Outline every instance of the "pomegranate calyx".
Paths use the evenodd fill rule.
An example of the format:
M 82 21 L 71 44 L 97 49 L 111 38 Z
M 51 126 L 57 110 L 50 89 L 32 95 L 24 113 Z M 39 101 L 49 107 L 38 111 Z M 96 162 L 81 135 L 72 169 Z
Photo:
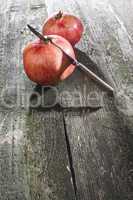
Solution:
M 55 19 L 59 19 L 63 16 L 63 12 L 61 10 L 56 14 Z

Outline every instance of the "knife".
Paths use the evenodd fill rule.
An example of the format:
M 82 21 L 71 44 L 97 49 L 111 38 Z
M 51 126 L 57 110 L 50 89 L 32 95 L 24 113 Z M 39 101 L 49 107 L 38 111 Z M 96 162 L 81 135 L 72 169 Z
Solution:
M 105 88 L 112 92 L 114 92 L 114 91 L 113 87 L 112 87 L 104 81 L 94 73 L 90 70 L 83 64 L 78 61 L 78 60 L 73 58 L 69 55 L 59 46 L 55 43 L 53 42 L 52 38 L 45 36 L 44 36 L 33 28 L 33 27 L 28 24 L 29 25 L 27 25 L 31 32 L 32 32 L 39 38 L 43 41 L 47 40 L 45 39 L 48 38 L 51 43 L 62 51 L 64 55 L 65 55 L 69 58 L 70 62 L 78 67 L 87 74 L 89 75 L 91 79 L 92 79 L 101 85 Z

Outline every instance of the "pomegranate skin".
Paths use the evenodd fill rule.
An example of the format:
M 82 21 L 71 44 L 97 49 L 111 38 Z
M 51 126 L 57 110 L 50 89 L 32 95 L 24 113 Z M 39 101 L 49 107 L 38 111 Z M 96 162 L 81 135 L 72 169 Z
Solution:
M 69 76 L 71 75 L 75 68 L 75 65 L 71 64 L 69 58 L 63 54 L 63 52 L 57 47 L 53 45 L 50 41 L 46 42 L 44 42 L 38 39 L 32 42 L 31 42 L 24 48 L 23 53 L 23 61 L 25 73 L 26 73 L 30 80 L 40 85 L 54 85 L 58 83 L 60 81 L 65 79 Z M 50 38 L 51 36 L 53 42 L 60 47 L 69 55 L 74 58 L 75 58 L 74 50 L 73 49 L 71 45 L 67 40 L 60 36 L 54 35 L 50 35 Z
M 75 16 L 68 14 L 59 13 L 57 14 L 55 14 L 49 18 L 45 21 L 43 26 L 42 33 L 45 35 L 49 35 L 53 34 L 62 36 L 63 37 L 69 41 L 72 45 L 73 46 L 77 43 L 78 43 L 82 35 L 84 29 L 80 19 Z M 58 16 L 59 15 L 59 18 Z

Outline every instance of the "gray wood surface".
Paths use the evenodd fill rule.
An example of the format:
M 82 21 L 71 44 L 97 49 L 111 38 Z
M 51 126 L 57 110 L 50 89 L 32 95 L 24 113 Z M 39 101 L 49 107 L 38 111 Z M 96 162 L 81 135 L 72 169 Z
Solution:
M 133 127 L 133 67 L 133 44 L 132 40 L 133 34 L 132 26 L 133 18 L 132 11 L 133 5 L 131 1 L 99 0 L 92 1 L 86 0 L 82 1 L 52 0 L 28 0 L 16 1 L 11 0 L 6 2 L 1 0 L 0 21 L 0 89 L 1 93 L 0 102 L 0 121 L 1 119 L 0 131 L 0 199 L 4 200 L 8 199 L 45 200 L 75 199 L 82 200 L 114 200 L 118 199 L 123 200 L 133 200 L 133 152 L 133 137 L 132 133 Z M 25 28 L 27 23 L 29 23 L 41 31 L 41 25 L 48 15 L 61 9 L 73 13 L 81 18 L 85 27 L 83 38 L 77 46 L 77 58 L 109 83 L 115 88 L 114 96 L 109 94 L 78 69 L 66 80 L 58 85 L 56 89 L 58 92 L 58 104 L 51 109 L 42 107 L 42 104 L 35 109 L 33 105 L 37 98 L 34 98 L 35 92 L 41 93 L 42 89 L 29 81 L 23 72 L 22 57 L 22 50 L 26 43 L 36 38 Z M 51 89 L 41 94 L 41 99 L 44 99 L 45 104 L 50 104 L 55 97 L 55 91 Z M 20 95 L 20 104 L 11 108 L 6 107 L 5 102 L 10 105 L 18 100 L 18 92 Z M 29 93 L 32 97 L 27 100 Z
M 24 29 L 27 23 L 40 24 L 42 19 L 47 16 L 45 5 L 42 9 L 41 5 L 36 11 L 37 2 L 24 0 L 22 1 L 13 1 L 7 2 L 3 1 L 3 7 L 1 7 L 1 15 L 0 52 L 1 53 L 0 60 L 0 88 L 1 92 L 0 111 L 0 189 L 0 200 L 33 200 L 70 199 L 74 199 L 74 192 L 71 177 L 71 173 L 69 165 L 69 161 L 67 151 L 62 113 L 54 112 L 44 112 L 32 109 L 30 105 L 31 103 L 28 98 L 28 93 L 32 92 L 35 86 L 31 83 L 23 73 L 22 56 L 22 49 L 27 41 L 31 40 L 32 36 L 27 32 Z M 16 102 L 20 99 L 20 103 Z

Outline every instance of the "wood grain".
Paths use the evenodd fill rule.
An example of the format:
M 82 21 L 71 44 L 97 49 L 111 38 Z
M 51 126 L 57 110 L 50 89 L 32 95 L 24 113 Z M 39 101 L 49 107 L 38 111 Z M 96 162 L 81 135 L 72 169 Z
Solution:
M 50 14 L 61 9 L 73 13 L 81 18 L 85 26 L 85 31 L 84 36 L 78 45 L 78 58 L 96 72 L 109 83 L 112 84 L 116 91 L 113 98 L 106 93 L 81 72 L 75 72 L 75 78 L 67 82 L 68 86 L 70 85 L 69 91 L 71 90 L 75 91 L 75 86 L 85 101 L 83 102 L 86 106 L 91 102 L 97 102 L 97 105 L 103 105 L 102 109 L 90 113 L 89 111 L 82 109 L 79 113 L 71 112 L 65 112 L 64 115 L 66 130 L 69 140 L 72 157 L 72 162 L 75 173 L 77 193 L 77 199 L 87 200 L 90 199 L 96 199 L 101 200 L 108 199 L 112 200 L 119 199 L 133 199 L 132 186 L 132 165 L 133 161 L 131 157 L 132 153 L 132 141 L 130 143 L 133 124 L 132 119 L 133 114 L 132 109 L 132 55 L 132 46 L 126 30 L 121 21 L 120 22 L 111 4 L 107 1 L 72 1 L 69 3 L 66 1 L 53 1 L 49 4 L 46 0 L 49 15 Z M 76 73 L 81 73 L 82 80 Z M 87 93 L 83 93 L 84 86 Z M 118 3 L 115 1 L 111 1 L 115 4 L 113 6 Z
M 132 168 L 133 164 L 132 155 L 132 136 L 128 133 L 128 128 L 123 126 L 123 121 L 121 121 L 121 118 L 118 113 L 112 111 L 112 106 L 93 113 L 85 112 L 87 113 L 81 112 L 80 115 L 72 112 L 65 113 L 65 122 L 70 144 L 73 161 L 73 165 L 75 172 L 77 192 L 77 199 L 84 199 L 82 200 L 93 199 L 101 200 L 110 199 L 132 199 L 133 195 L 132 190 Z
M 0 25 L 1 29 L 0 34 L 0 89 L 1 96 L 0 101 L 0 181 L 0 200 L 12 200 L 16 199 L 23 200 L 33 200 L 70 199 L 74 199 L 74 192 L 71 177 L 71 172 L 69 169 L 69 162 L 66 143 L 65 139 L 64 126 L 62 118 L 62 113 L 52 111 L 50 112 L 42 112 L 31 108 L 31 104 L 33 103 L 29 97 L 34 91 L 35 84 L 33 84 L 28 80 L 23 71 L 22 56 L 22 49 L 27 42 L 33 39 L 33 37 L 25 27 L 28 22 L 34 25 L 39 29 L 38 25 L 40 26 L 42 18 L 47 16 L 45 5 L 43 7 L 41 1 L 27 1 L 24 0 L 20 1 L 1 1 L 1 16 Z

